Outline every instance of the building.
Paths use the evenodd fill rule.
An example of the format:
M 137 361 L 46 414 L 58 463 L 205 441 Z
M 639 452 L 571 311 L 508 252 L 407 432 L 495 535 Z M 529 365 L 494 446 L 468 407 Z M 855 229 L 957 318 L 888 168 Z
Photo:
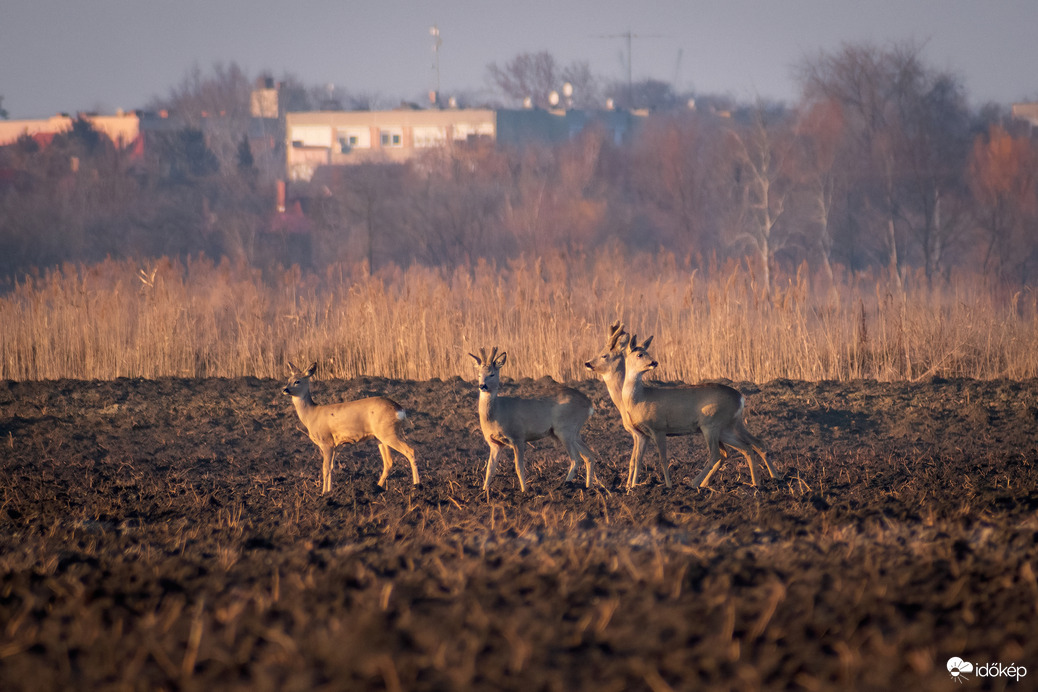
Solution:
M 253 118 L 270 119 L 278 120 L 281 116 L 280 97 L 281 83 L 277 83 L 269 76 L 259 77 L 250 95 L 250 113 Z
M 1034 102 L 1029 102 L 1025 103 L 1014 103 L 1011 107 L 1011 113 L 1012 119 L 1026 123 L 1029 131 L 1033 132 L 1034 127 L 1038 126 L 1038 103 Z
M 70 131 L 76 118 L 81 118 L 89 122 L 94 129 L 104 134 L 119 148 L 130 147 L 140 138 L 142 115 L 137 112 L 124 113 L 120 111 L 113 115 L 107 116 L 87 114 L 79 114 L 75 118 L 64 113 L 46 119 L 24 120 L 0 120 L 0 146 L 12 144 L 23 136 L 35 137 L 42 136 L 52 136 Z
M 618 145 L 630 139 L 647 116 L 649 112 L 608 109 L 601 110 L 557 109 L 545 110 L 539 109 L 505 109 L 496 111 L 498 136 L 497 141 L 500 146 L 519 148 L 532 142 L 555 144 L 562 143 L 591 128 L 600 128 Z
M 493 140 L 496 136 L 496 114 L 490 109 L 422 110 L 408 108 L 388 111 L 324 111 L 287 113 L 286 118 L 286 173 L 289 180 L 310 180 L 318 167 L 326 165 L 349 165 L 372 162 L 400 163 L 424 150 L 456 142 L 466 142 L 483 137 Z
M 196 129 L 201 131 L 206 142 L 216 153 L 223 153 L 223 165 L 233 165 L 233 159 L 243 136 L 247 139 L 257 167 L 272 179 L 283 177 L 284 147 L 284 128 L 279 118 L 252 115 L 246 119 L 230 120 L 222 114 L 215 115 L 201 114 L 189 120 L 174 113 L 163 110 L 157 112 L 145 111 L 119 112 L 115 115 L 78 114 L 74 117 L 64 114 L 45 119 L 0 121 L 0 146 L 12 145 L 24 136 L 32 138 L 43 148 L 48 148 L 55 136 L 71 131 L 76 120 L 81 119 L 89 123 L 93 129 L 109 138 L 117 149 L 126 150 L 132 159 L 139 160 L 159 141 L 185 129 Z M 254 106 L 265 116 L 277 110 L 277 93 L 274 89 L 254 92 Z
M 320 166 L 351 165 L 370 162 L 401 163 L 429 149 L 481 140 L 493 141 L 499 145 L 518 148 L 533 142 L 560 143 L 594 125 L 604 128 L 617 143 L 629 139 L 641 117 L 628 111 L 604 110 L 600 111 L 521 109 L 432 109 L 402 108 L 388 111 L 335 111 L 295 112 L 286 114 L 286 175 L 290 181 L 309 181 Z

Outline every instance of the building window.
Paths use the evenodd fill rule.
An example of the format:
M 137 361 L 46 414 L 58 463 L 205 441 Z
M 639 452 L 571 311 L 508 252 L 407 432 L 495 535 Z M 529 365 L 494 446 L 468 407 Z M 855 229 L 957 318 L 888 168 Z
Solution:
M 359 141 L 357 135 L 348 135 L 346 136 L 340 136 L 338 140 L 340 147 L 340 153 L 348 153 L 358 146 Z
M 472 142 L 482 137 L 494 139 L 494 125 L 489 122 L 464 123 L 456 123 L 453 128 L 453 138 L 458 141 L 463 141 Z
M 446 129 L 442 127 L 422 126 L 415 126 L 412 131 L 414 144 L 414 148 L 426 148 L 442 146 L 446 144 Z
M 366 149 L 371 147 L 371 136 L 369 128 L 352 127 L 348 128 L 337 128 L 336 135 L 340 152 L 346 154 L 357 149 Z
M 402 131 L 398 129 L 385 129 L 380 131 L 380 141 L 382 147 L 402 147 Z

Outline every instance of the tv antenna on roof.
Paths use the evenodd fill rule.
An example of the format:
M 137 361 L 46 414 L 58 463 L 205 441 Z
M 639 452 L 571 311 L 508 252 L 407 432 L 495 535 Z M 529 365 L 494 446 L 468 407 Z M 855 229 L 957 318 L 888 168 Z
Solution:
M 601 35 L 596 35 L 597 38 L 621 38 L 626 39 L 627 49 L 628 95 L 628 107 L 633 109 L 633 47 L 633 39 L 652 38 L 662 38 L 666 35 L 658 34 L 641 34 L 635 33 L 628 29 L 628 31 L 622 33 Z

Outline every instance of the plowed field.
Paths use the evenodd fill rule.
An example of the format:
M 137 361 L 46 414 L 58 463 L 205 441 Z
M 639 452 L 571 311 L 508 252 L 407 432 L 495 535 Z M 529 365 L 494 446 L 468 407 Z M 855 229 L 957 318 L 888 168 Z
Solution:
M 407 464 L 399 457 L 385 492 L 374 485 L 381 467 L 374 442 L 341 449 L 330 495 L 320 496 L 320 460 L 277 381 L 248 379 L 0 382 L 0 689 L 665 690 L 669 689 L 958 690 L 945 665 L 950 658 L 1028 668 L 1026 678 L 961 676 L 973 689 L 1028 689 L 1038 678 L 1038 382 L 931 380 L 914 384 L 801 382 L 736 383 L 747 395 L 747 426 L 765 441 L 782 478 L 753 489 L 742 458 L 727 461 L 706 491 L 690 487 L 707 456 L 701 437 L 672 439 L 674 488 L 663 487 L 654 450 L 648 455 L 648 482 L 628 494 L 622 490 L 631 443 L 600 382 L 574 383 L 596 402 L 585 437 L 600 456 L 601 489 L 561 484 L 568 464 L 551 442 L 536 443 L 528 455 L 531 489 L 522 495 L 508 456 L 487 495 L 480 490 L 488 450 L 479 431 L 474 384 L 463 381 L 324 380 L 314 383 L 317 403 L 384 393 L 410 411 L 405 433 L 418 451 L 422 485 L 412 488 Z M 523 395 L 551 385 L 548 381 L 506 382 L 502 393 Z

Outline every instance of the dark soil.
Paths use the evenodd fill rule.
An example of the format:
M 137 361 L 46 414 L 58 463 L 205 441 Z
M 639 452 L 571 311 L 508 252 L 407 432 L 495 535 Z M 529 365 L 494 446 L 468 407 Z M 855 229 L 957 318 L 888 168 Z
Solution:
M 374 442 L 341 449 L 330 495 L 320 496 L 320 459 L 275 380 L 244 379 L 0 382 L 0 689 L 557 690 L 777 689 L 952 690 L 948 658 L 1028 667 L 1025 679 L 969 677 L 972 688 L 1032 689 L 1038 674 L 1038 382 L 938 380 L 915 384 L 774 382 L 746 385 L 749 428 L 766 441 L 781 479 L 753 488 L 742 458 L 727 461 L 706 491 L 690 484 L 707 459 L 702 437 L 672 439 L 674 488 L 663 487 L 654 450 L 648 456 L 648 482 L 629 494 L 622 491 L 631 444 L 600 382 L 576 383 L 596 404 L 585 438 L 600 454 L 603 489 L 561 484 L 568 464 L 552 442 L 537 443 L 528 455 L 532 489 L 522 495 L 508 456 L 487 495 L 479 491 L 488 450 L 478 429 L 475 385 L 461 380 L 406 382 L 369 378 L 315 383 L 317 403 L 384 393 L 411 412 L 406 434 L 418 451 L 422 485 L 413 489 L 405 460 L 398 457 L 385 492 L 374 486 L 381 466 Z M 529 393 L 549 383 L 506 382 L 505 394 Z

